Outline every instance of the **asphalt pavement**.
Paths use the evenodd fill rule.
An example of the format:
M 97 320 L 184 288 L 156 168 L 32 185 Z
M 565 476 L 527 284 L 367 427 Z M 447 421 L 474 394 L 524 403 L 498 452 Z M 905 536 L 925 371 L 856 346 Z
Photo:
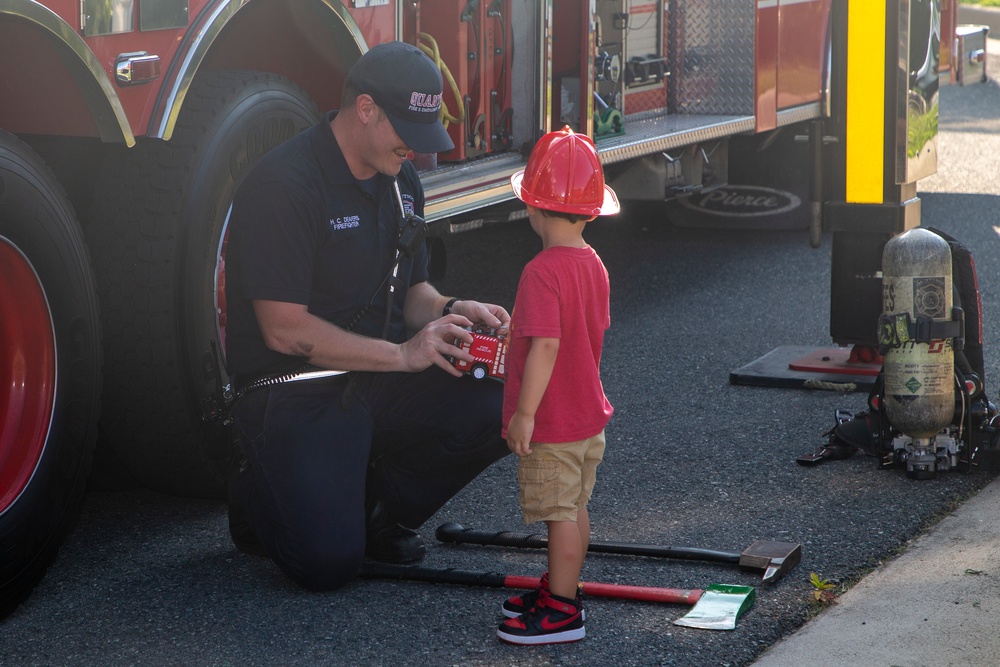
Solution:
M 998 543 L 994 524 L 998 491 L 995 473 L 948 471 L 930 480 L 910 480 L 901 469 L 882 470 L 862 455 L 805 469 L 794 458 L 818 447 L 838 408 L 862 410 L 866 394 L 732 385 L 730 372 L 782 345 L 829 346 L 830 238 L 810 249 L 807 230 L 678 229 L 665 223 L 655 209 L 630 208 L 620 219 L 589 225 L 586 236 L 608 265 L 612 286 L 612 320 L 602 366 L 605 388 L 616 409 L 590 510 L 595 540 L 739 550 L 758 539 L 802 544 L 802 562 L 776 583 L 762 584 L 760 573 L 715 563 L 591 553 L 582 574 L 586 581 L 677 589 L 701 589 L 713 583 L 755 586 L 756 602 L 730 632 L 674 626 L 688 607 L 595 596 L 587 599 L 587 639 L 574 645 L 516 648 L 495 639 L 501 602 L 511 591 L 496 588 L 382 580 L 356 581 L 338 591 L 319 594 L 297 589 L 267 561 L 238 552 L 229 541 L 224 503 L 166 496 L 139 489 L 90 491 L 78 522 L 43 581 L 23 605 L 0 624 L 0 664 L 14 666 L 222 665 L 441 666 L 558 665 L 732 667 L 770 660 L 797 665 L 988 665 L 986 651 L 960 663 L 990 632 L 972 624 L 975 613 L 988 623 L 995 615 Z M 1000 200 L 1000 88 L 992 82 L 943 90 L 938 174 L 920 183 L 923 223 L 944 230 L 973 249 L 983 296 L 987 392 L 1000 395 L 1000 240 L 996 230 Z M 522 527 L 517 502 L 515 461 L 509 456 L 476 479 L 420 530 L 429 546 L 423 566 L 538 576 L 545 566 L 543 551 L 439 544 L 433 529 L 449 520 L 478 529 L 545 531 L 541 526 Z M 538 249 L 537 239 L 522 221 L 449 239 L 449 276 L 441 290 L 511 304 L 521 267 Z M 812 573 L 834 585 L 838 603 L 822 606 L 813 602 Z M 851 653 L 843 645 L 884 633 L 871 641 L 896 647 L 896 653 Z M 880 608 L 890 592 L 908 599 Z

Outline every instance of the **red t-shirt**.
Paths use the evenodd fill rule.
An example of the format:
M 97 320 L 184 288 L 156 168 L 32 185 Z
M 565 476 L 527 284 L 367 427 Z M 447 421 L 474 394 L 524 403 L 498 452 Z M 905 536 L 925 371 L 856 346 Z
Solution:
M 576 248 L 557 246 L 542 251 L 526 265 L 519 282 L 510 326 L 507 375 L 504 388 L 503 421 L 503 436 L 507 437 L 507 427 L 516 409 L 531 337 L 558 338 L 560 345 L 553 372 L 536 414 L 532 442 L 558 443 L 582 440 L 598 434 L 604 429 L 612 414 L 613 408 L 604 393 L 599 371 L 604 332 L 610 325 L 608 272 L 592 247 Z

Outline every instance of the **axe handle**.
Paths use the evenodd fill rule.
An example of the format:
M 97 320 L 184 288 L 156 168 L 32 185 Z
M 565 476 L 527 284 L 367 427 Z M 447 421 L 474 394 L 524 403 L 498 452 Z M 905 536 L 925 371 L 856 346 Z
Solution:
M 442 583 L 499 588 L 534 589 L 540 585 L 540 578 L 485 572 L 415 566 L 406 566 L 367 562 L 363 566 L 360 576 L 367 579 L 386 579 L 420 581 L 430 583 Z M 673 604 L 694 605 L 705 591 L 699 589 L 685 589 L 650 587 L 590 582 L 581 582 L 585 595 Z
M 587 551 L 595 553 L 607 553 L 705 561 L 735 564 L 740 563 L 740 554 L 735 552 L 686 547 L 676 547 L 626 543 L 592 541 Z M 437 538 L 442 542 L 523 548 L 547 548 L 547 539 L 544 535 L 502 531 L 492 532 L 460 527 L 456 524 L 445 524 L 437 529 Z M 455 527 L 447 531 L 446 527 Z

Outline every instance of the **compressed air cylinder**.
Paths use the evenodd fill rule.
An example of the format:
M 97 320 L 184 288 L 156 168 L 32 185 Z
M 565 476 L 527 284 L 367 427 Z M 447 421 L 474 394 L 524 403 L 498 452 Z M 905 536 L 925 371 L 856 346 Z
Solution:
M 955 405 L 954 347 L 951 338 L 921 343 L 910 340 L 888 350 L 884 357 L 885 409 L 889 423 L 903 433 L 917 439 L 931 438 L 952 422 Z M 883 311 L 885 315 L 908 313 L 915 322 L 919 316 L 926 316 L 938 321 L 950 321 L 952 314 L 952 265 L 950 248 L 943 238 L 926 229 L 914 228 L 889 240 L 883 251 Z

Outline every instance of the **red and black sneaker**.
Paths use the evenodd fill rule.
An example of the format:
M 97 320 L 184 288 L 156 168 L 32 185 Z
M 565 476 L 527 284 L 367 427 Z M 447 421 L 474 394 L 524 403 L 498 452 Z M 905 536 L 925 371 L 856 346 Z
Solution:
M 540 588 L 536 589 L 517 595 L 511 597 L 504 601 L 502 605 L 502 612 L 505 617 L 510 618 L 515 618 L 531 610 L 535 605 L 541 590 L 549 591 L 548 578 L 548 574 L 546 570 L 541 576 L 540 581 Z M 582 603 L 583 597 L 582 586 L 578 586 L 576 600 Z M 583 616 L 585 620 L 585 610 Z
M 500 639 L 510 643 L 522 645 L 539 645 L 579 641 L 585 637 L 585 632 L 582 602 L 554 595 L 545 589 L 539 589 L 536 603 L 529 611 L 516 618 L 508 618 L 499 626 L 497 634 Z
M 540 582 L 540 588 L 513 596 L 504 601 L 502 605 L 502 612 L 505 617 L 510 618 L 516 618 L 521 615 L 532 609 L 535 605 L 541 590 L 549 591 L 547 570 L 541 575 Z

